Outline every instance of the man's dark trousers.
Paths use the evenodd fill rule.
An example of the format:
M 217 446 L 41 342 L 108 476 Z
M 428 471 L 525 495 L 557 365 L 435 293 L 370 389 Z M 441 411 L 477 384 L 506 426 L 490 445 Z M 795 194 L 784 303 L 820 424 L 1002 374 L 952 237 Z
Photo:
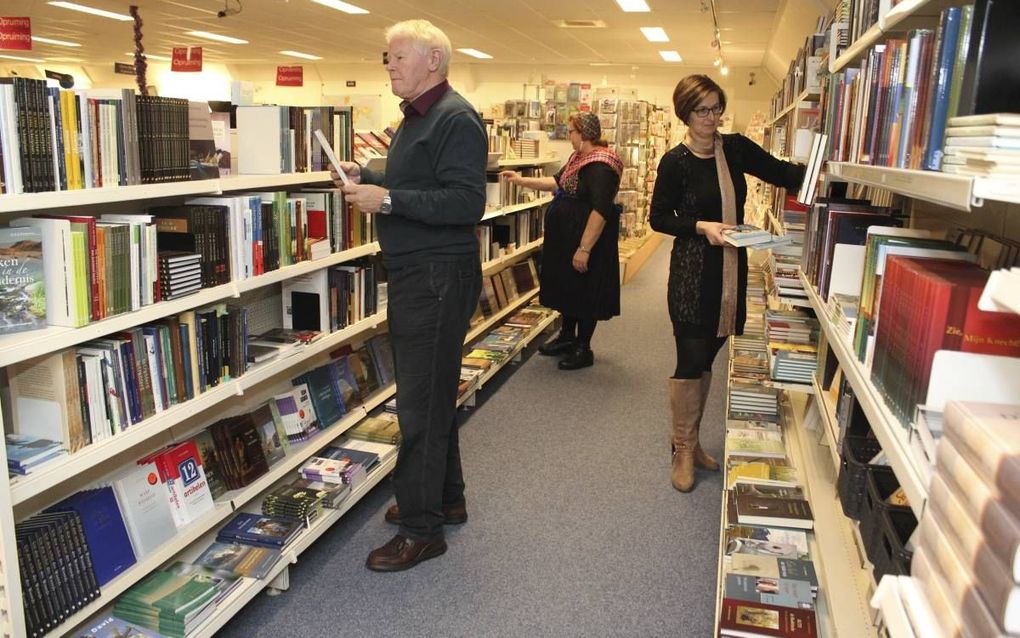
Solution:
M 470 319 L 477 306 L 481 290 L 481 270 L 479 258 L 476 254 L 447 260 L 432 260 L 388 268 L 388 325 L 395 358 L 396 398 L 402 439 L 394 477 L 394 489 L 401 519 L 400 534 L 418 541 L 432 541 L 443 536 L 443 506 L 464 504 L 464 486 L 457 428 L 456 400 L 464 342 Z

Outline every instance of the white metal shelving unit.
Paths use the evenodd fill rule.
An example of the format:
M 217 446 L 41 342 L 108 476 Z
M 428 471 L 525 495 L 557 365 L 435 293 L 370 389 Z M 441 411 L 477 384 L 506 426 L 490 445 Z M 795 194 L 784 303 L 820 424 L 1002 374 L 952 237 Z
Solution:
M 886 405 L 883 396 L 872 383 L 869 375 L 857 358 L 845 338 L 829 319 L 823 302 L 812 285 L 801 272 L 801 279 L 829 344 L 839 363 L 845 377 L 852 387 L 856 397 L 869 421 L 874 432 L 908 498 L 915 515 L 920 518 L 927 500 L 928 488 L 924 473 L 919 467 L 921 462 L 912 451 L 908 438 L 908 430 L 899 422 Z
M 387 320 L 382 312 L 302 347 L 291 353 L 254 366 L 241 375 L 181 404 L 165 410 L 111 438 L 40 467 L 27 476 L 0 479 L 0 527 L 3 539 L 14 539 L 15 506 L 35 508 L 50 490 L 64 486 L 112 461 L 118 455 L 148 447 L 153 449 L 191 433 L 175 431 L 196 414 L 225 405 L 246 393 L 257 392 L 271 379 L 336 347 L 372 335 Z M 79 328 L 51 328 L 0 338 L 0 367 L 71 347 L 83 342 L 206 305 L 240 297 L 244 293 L 310 272 L 379 252 L 378 243 L 374 242 L 318 260 L 303 262 L 245 280 L 231 282 L 176 300 L 156 304 Z M 374 394 L 364 406 L 359 406 L 310 441 L 293 445 L 289 454 L 250 486 L 221 496 L 214 509 L 103 587 L 102 595 L 46 634 L 59 636 L 84 623 L 148 573 L 189 548 L 225 521 L 235 510 L 255 500 L 275 482 L 283 479 L 317 450 L 355 424 L 370 410 L 394 395 L 392 385 Z M 18 195 L 0 196 L 0 215 L 29 214 L 52 208 L 87 208 L 117 202 L 154 200 L 241 191 L 271 190 L 330 181 L 328 172 L 275 175 L 246 175 L 199 181 Z M 15 542 L 0 542 L 0 612 L 0 634 L 19 636 L 24 635 L 24 616 Z M 209 636 L 267 584 L 244 585 L 200 630 Z M 343 514 L 340 510 L 329 512 L 291 547 L 295 557 Z M 487 275 L 496 272 L 541 248 L 541 238 L 504 257 L 485 264 Z M 485 215 L 486 220 L 543 205 L 548 199 L 497 209 Z M 373 473 L 374 478 L 363 485 L 363 494 L 392 468 L 393 461 Z M 509 311 L 493 316 L 475 329 L 480 333 L 497 324 Z M 515 302 L 515 309 L 537 294 L 536 289 Z M 537 165 L 555 160 L 522 161 L 516 165 Z M 358 499 L 351 497 L 347 508 Z

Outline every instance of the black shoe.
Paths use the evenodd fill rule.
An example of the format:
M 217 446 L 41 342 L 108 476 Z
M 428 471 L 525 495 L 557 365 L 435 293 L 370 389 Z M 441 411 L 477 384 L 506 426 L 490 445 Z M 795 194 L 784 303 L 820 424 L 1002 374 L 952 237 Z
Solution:
M 578 345 L 576 339 L 564 339 L 558 336 L 557 338 L 539 347 L 538 351 L 541 355 L 550 356 L 555 356 L 568 353 Z
M 573 370 L 592 366 L 594 361 L 593 353 L 589 346 L 581 345 L 576 345 L 558 364 L 559 369 L 564 370 Z

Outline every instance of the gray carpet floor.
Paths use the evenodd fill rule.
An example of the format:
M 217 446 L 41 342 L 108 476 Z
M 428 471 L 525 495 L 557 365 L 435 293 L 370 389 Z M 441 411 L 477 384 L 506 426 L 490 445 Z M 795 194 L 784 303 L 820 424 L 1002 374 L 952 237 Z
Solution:
M 669 481 L 669 417 L 666 384 L 675 364 L 675 351 L 664 299 L 670 241 L 665 241 L 637 276 L 622 289 L 622 315 L 598 326 L 593 343 L 597 363 L 587 370 L 558 371 L 555 358 L 539 356 L 532 345 L 521 364 L 506 368 L 480 394 L 478 406 L 462 413 L 461 437 L 470 521 L 459 527 L 447 527 L 448 553 L 404 573 L 378 574 L 363 567 L 368 552 L 391 538 L 395 530 L 382 519 L 393 492 L 384 480 L 291 567 L 289 590 L 274 598 L 261 594 L 221 631 L 221 636 L 243 638 L 291 636 L 586 636 L 662 636 L 704 638 L 713 634 L 721 488 L 720 474 L 699 473 L 697 486 L 691 494 L 676 493 Z M 716 363 L 716 375 L 705 418 L 704 447 L 718 457 L 722 452 L 725 350 Z

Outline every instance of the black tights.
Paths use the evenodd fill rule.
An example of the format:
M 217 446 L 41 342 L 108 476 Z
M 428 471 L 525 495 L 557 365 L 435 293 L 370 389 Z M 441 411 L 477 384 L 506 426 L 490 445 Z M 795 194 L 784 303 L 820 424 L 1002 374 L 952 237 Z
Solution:
M 558 339 L 576 339 L 582 345 L 589 347 L 597 323 L 597 319 L 581 319 L 565 315 L 562 315 L 562 325 Z
M 685 337 L 675 334 L 677 358 L 677 365 L 673 378 L 680 379 L 697 379 L 707 372 L 711 372 L 714 361 L 721 347 L 725 344 L 728 337 L 712 337 L 708 338 L 698 337 Z

